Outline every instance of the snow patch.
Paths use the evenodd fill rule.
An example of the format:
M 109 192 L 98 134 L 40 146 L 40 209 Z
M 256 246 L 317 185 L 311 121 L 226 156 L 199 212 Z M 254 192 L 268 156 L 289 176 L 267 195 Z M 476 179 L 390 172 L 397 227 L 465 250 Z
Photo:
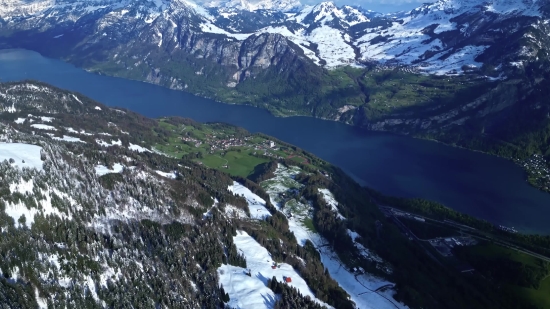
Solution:
M 166 178 L 172 179 L 176 179 L 176 174 L 175 172 L 167 173 L 162 171 L 156 170 L 155 172 L 159 175 Z
M 253 219 L 258 219 L 262 220 L 272 215 L 271 214 L 266 207 L 266 201 L 261 198 L 257 195 L 253 193 L 246 187 L 239 183 L 234 180 L 233 185 L 228 187 L 228 190 L 239 196 L 243 196 L 247 201 L 250 213 L 250 217 Z
M 71 219 L 70 215 L 68 216 L 60 212 L 59 209 L 53 207 L 52 204 L 51 192 L 56 193 L 59 197 L 63 198 L 63 194 L 55 190 L 52 191 L 49 190 L 41 192 L 45 199 L 46 200 L 36 201 L 38 208 L 31 208 L 22 201 L 19 201 L 15 204 L 11 202 L 7 203 L 5 210 L 6 215 L 10 216 L 14 221 L 16 227 L 20 226 L 19 220 L 23 215 L 25 218 L 25 224 L 29 229 L 34 222 L 35 215 L 40 213 L 46 216 L 51 215 L 55 215 L 61 218 L 66 218 Z M 24 195 L 31 194 L 34 189 L 34 183 L 32 179 L 26 182 L 23 178 L 17 183 L 10 184 L 10 193 L 19 193 Z M 72 204 L 74 201 L 71 201 Z
M 140 153 L 145 152 L 151 152 L 150 150 L 141 146 L 134 144 L 130 143 L 129 145 L 129 149 L 133 151 L 136 151 Z
M 338 219 L 345 220 L 346 218 L 338 212 L 338 203 L 335 199 L 332 193 L 327 189 L 319 189 L 320 194 L 321 193 L 324 200 L 331 208 L 337 215 Z
M 317 299 L 304 280 L 291 266 L 285 263 L 281 263 L 279 268 L 272 269 L 273 261 L 269 252 L 244 231 L 237 231 L 237 235 L 233 240 L 239 252 L 246 258 L 247 266 L 251 274 L 250 278 L 246 273 L 246 269 L 230 265 L 223 265 L 217 270 L 220 278 L 219 282 L 230 296 L 230 300 L 228 306 L 232 308 L 273 308 L 278 297 L 267 286 L 267 280 L 275 276 L 278 282 L 282 282 L 284 277 L 290 277 L 293 281 L 287 284 L 296 288 L 305 296 L 309 297 L 322 305 L 329 306 Z
M 96 165 L 95 168 L 96 173 L 98 176 L 102 176 L 111 173 L 121 173 L 123 170 L 124 166 L 118 163 L 116 163 L 113 165 L 113 169 L 109 169 L 109 168 L 103 165 Z
M 57 129 L 55 127 L 43 124 L 32 124 L 31 127 L 42 130 L 50 130 L 57 131 Z
M 117 141 L 111 141 L 111 143 L 108 143 L 102 140 L 98 139 L 96 139 L 96 143 L 101 146 L 105 147 L 118 146 L 122 146 L 122 143 L 119 138 Z
M 82 102 L 76 95 L 72 94 L 71 95 L 75 100 L 81 104 L 84 104 Z
M 63 137 L 52 137 L 52 139 L 63 141 L 70 142 L 77 142 L 86 143 L 80 139 L 80 138 L 68 136 L 67 135 L 63 135 Z
M 34 145 L 27 144 L 21 143 L 0 143 L 0 161 L 8 160 L 13 157 L 14 161 L 13 165 L 21 168 L 27 167 L 28 168 L 34 168 L 38 170 L 43 170 L 42 166 L 42 162 L 40 153 L 42 149 L 41 147 Z

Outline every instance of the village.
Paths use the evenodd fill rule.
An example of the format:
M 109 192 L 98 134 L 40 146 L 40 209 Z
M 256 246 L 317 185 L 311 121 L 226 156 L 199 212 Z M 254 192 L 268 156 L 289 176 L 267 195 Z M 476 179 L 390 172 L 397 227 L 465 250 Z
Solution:
M 200 147 L 203 143 L 207 144 L 210 148 L 211 153 L 221 150 L 227 150 L 233 147 L 246 147 L 253 148 L 256 150 L 278 150 L 276 143 L 272 141 L 266 140 L 259 144 L 253 142 L 253 136 L 248 136 L 243 138 L 231 137 L 223 137 L 221 138 L 216 135 L 212 134 L 205 134 L 205 140 L 200 140 L 192 137 L 186 136 L 182 136 L 180 140 L 191 143 L 196 147 Z M 263 154 L 268 155 L 267 152 Z
M 528 175 L 528 181 L 534 186 L 542 190 L 546 191 L 550 191 L 550 169 L 547 162 L 543 156 L 538 154 L 535 154 L 523 161 L 515 161 L 518 163 L 525 169 Z

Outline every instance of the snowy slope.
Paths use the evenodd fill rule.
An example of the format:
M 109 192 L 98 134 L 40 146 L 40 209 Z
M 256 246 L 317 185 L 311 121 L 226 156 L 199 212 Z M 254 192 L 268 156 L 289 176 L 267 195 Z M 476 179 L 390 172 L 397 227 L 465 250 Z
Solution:
M 247 267 L 251 273 L 250 277 L 246 275 L 246 269 L 239 267 L 228 265 L 222 265 L 218 270 L 220 284 L 230 296 L 230 302 L 227 304 L 232 308 L 240 308 L 244 309 L 253 308 L 273 308 L 276 300 L 276 296 L 267 286 L 267 280 L 276 277 L 278 281 L 283 281 L 283 277 L 291 277 L 292 282 L 288 284 L 299 290 L 302 295 L 307 296 L 319 303 L 329 308 L 331 307 L 316 299 L 304 280 L 290 265 L 283 263 L 280 264 L 280 268 L 272 269 L 273 261 L 268 251 L 263 247 L 244 231 L 237 231 L 237 235 L 233 240 L 239 252 L 243 254 L 246 259 Z
M 497 57 L 485 54 L 493 45 L 506 44 L 505 37 L 506 32 L 528 31 L 529 27 L 538 27 L 548 21 L 540 9 L 544 2 L 537 0 L 441 0 L 425 4 L 414 10 L 397 14 L 382 15 L 345 5 L 339 7 L 332 2 L 323 2 L 313 6 L 303 6 L 296 0 L 220 0 L 206 1 L 201 5 L 189 0 L 92 0 L 88 1 L 18 0 L 0 0 L 0 19 L 7 21 L 9 26 L 26 30 L 35 27 L 50 29 L 59 24 L 75 22 L 84 17 L 95 20 L 95 32 L 116 41 L 126 27 L 137 28 L 137 38 L 144 42 L 153 43 L 154 48 L 162 49 L 175 43 L 170 49 L 180 48 L 189 44 L 186 38 L 203 33 L 225 36 L 224 41 L 243 42 L 252 36 L 264 33 L 280 34 L 297 45 L 292 48 L 301 48 L 305 57 L 317 65 L 332 69 L 342 66 L 363 66 L 372 62 L 384 65 L 411 66 L 416 70 L 439 75 L 448 74 L 460 74 L 466 71 L 478 70 L 485 64 L 479 59 Z M 191 52 L 197 55 L 212 53 L 220 54 L 216 59 L 218 63 L 230 62 L 239 65 L 236 56 L 226 50 L 211 49 L 218 43 L 202 42 Z M 519 44 L 515 50 L 504 50 L 513 58 L 523 48 Z M 63 41 L 66 28 L 50 36 Z M 493 65 L 497 67 L 504 61 L 497 59 Z M 183 36 L 177 35 L 184 29 L 188 35 Z M 536 53 L 527 53 L 532 59 L 536 58 Z M 92 41 L 97 42 L 101 38 L 95 37 Z
M 256 219 L 262 220 L 271 215 L 265 206 L 266 204 L 265 200 L 264 200 L 255 194 L 250 191 L 249 189 L 237 182 L 234 182 L 233 185 L 228 187 L 228 190 L 232 192 L 237 195 L 243 196 L 247 200 L 251 218 Z
M 341 220 L 345 220 L 346 219 L 343 215 L 339 213 L 338 207 L 338 203 L 335 199 L 332 193 L 327 189 L 319 189 L 319 194 L 320 192 L 324 200 L 331 208 L 337 215 L 337 217 L 341 219 Z
M 205 4 L 206 7 L 214 8 L 231 8 L 253 12 L 259 10 L 272 10 L 284 12 L 294 11 L 302 6 L 299 0 L 259 0 L 254 1 L 240 0 L 214 0 L 212 1 L 206 1 Z
M 34 168 L 38 170 L 43 170 L 42 163 L 40 152 L 42 148 L 38 146 L 21 143 L 0 143 L 0 162 L 6 160 L 15 159 L 13 165 L 23 169 L 25 167 L 30 168 Z
M 384 293 L 372 292 L 382 286 L 393 287 L 392 283 L 366 273 L 360 274 L 348 269 L 339 259 L 328 243 L 323 237 L 307 228 L 305 224 L 305 220 L 312 217 L 313 210 L 311 205 L 302 203 L 283 203 L 279 196 L 283 193 L 287 193 L 300 188 L 300 184 L 292 179 L 302 171 L 296 167 L 288 168 L 280 164 L 274 173 L 275 177 L 261 183 L 262 187 L 267 191 L 273 204 L 281 211 L 287 215 L 288 208 L 292 208 L 292 216 L 287 216 L 289 228 L 295 236 L 298 243 L 303 246 L 307 241 L 311 241 L 320 253 L 322 263 L 329 272 L 331 276 L 350 296 L 351 300 L 355 302 L 358 308 L 377 309 L 403 308 L 407 307 L 393 299 L 391 291 Z M 363 257 L 383 264 L 383 261 L 363 246 L 355 241 L 356 233 L 348 231 Z M 337 202 L 328 189 L 322 189 L 318 191 L 329 205 L 337 209 Z

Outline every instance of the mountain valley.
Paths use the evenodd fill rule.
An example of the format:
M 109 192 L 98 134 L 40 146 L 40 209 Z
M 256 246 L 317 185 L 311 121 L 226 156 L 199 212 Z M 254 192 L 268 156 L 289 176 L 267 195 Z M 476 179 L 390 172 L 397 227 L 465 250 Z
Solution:
M 412 242 L 378 208 L 372 199 L 386 199 L 359 186 L 339 169 L 291 145 L 262 134 L 251 134 L 242 129 L 224 124 L 202 124 L 176 117 L 150 119 L 127 110 L 108 107 L 80 95 L 37 82 L 0 83 L 1 134 L 0 233 L 0 302 L 21 308 L 96 307 L 138 306 L 143 307 L 205 308 L 255 306 L 270 308 L 319 308 L 323 306 L 339 308 L 417 308 L 461 308 L 467 304 L 472 308 L 487 308 L 488 303 L 498 304 L 498 308 L 517 308 L 541 301 L 536 298 L 528 301 L 513 293 L 504 298 L 488 279 L 474 274 L 475 279 L 461 274 L 445 258 L 434 264 L 422 247 Z M 504 235 L 499 236 L 537 250 L 536 244 L 546 244 L 548 237 L 522 239 Z M 486 227 L 491 226 L 466 216 L 454 219 Z M 386 200 L 391 205 L 409 202 Z M 532 270 L 542 274 L 544 268 L 537 267 Z
M 360 185 L 340 168 L 283 140 L 220 122 L 203 123 L 174 116 L 149 118 L 126 108 L 105 105 L 76 92 L 57 88 L 39 81 L 0 82 L 0 308 L 377 308 L 458 308 L 541 309 L 550 307 L 550 236 L 530 234 L 465 214 L 429 200 L 394 197 Z M 526 171 L 529 184 L 550 193 L 550 14 L 549 0 L 439 0 L 406 12 L 382 14 L 361 7 L 324 2 L 305 6 L 297 0 L 209 0 L 198 3 L 187 0 L 0 0 L 0 49 L 26 49 L 64 61 L 93 73 L 141 81 L 231 104 L 243 104 L 262 108 L 277 116 L 313 116 L 347 128 L 386 131 L 480 151 L 511 159 Z M 372 148 L 357 148 L 353 143 L 339 145 L 341 152 L 353 152 L 357 158 L 390 142 L 373 139 Z M 430 185 L 396 172 L 395 181 L 411 187 Z M 510 195 L 513 206 L 537 209 L 534 200 Z M 457 170 L 476 168 L 449 155 L 443 158 Z M 494 202 L 487 189 L 478 187 L 474 193 Z M 319 138 L 328 148 L 337 139 Z M 138 95 L 127 89 L 129 102 Z M 426 172 L 427 166 L 418 165 L 415 171 Z

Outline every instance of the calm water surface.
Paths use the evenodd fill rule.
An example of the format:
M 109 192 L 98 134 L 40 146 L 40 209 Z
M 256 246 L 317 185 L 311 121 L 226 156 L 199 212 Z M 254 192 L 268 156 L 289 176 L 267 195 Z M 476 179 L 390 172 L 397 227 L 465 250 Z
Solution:
M 362 184 L 392 195 L 407 197 L 421 197 L 440 202 L 459 211 L 499 224 L 516 227 L 520 231 L 532 233 L 550 234 L 550 194 L 540 192 L 526 183 L 522 170 L 511 162 L 500 158 L 451 147 L 436 143 L 383 133 L 369 132 L 338 123 L 306 117 L 276 118 L 263 110 L 246 106 L 222 104 L 186 93 L 140 82 L 92 74 L 61 61 L 46 58 L 35 52 L 23 50 L 2 50 L 0 54 L 0 81 L 12 81 L 26 79 L 35 79 L 84 94 L 107 105 L 128 108 L 150 117 L 170 116 L 175 115 L 192 118 L 201 122 L 222 121 L 243 127 L 252 132 L 262 132 L 298 146 L 342 168 Z

